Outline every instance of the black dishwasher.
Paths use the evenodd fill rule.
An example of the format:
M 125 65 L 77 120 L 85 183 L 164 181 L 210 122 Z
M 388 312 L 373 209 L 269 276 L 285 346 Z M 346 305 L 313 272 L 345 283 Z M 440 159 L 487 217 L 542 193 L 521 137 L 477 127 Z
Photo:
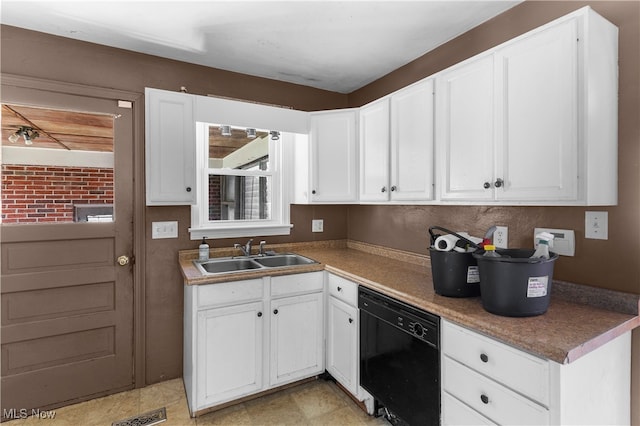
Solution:
M 391 421 L 399 424 L 420 425 L 440 425 L 440 364 L 439 341 L 439 317 L 364 287 L 359 287 L 360 331 L 360 362 L 361 386 L 373 396 L 377 402 L 383 405 Z

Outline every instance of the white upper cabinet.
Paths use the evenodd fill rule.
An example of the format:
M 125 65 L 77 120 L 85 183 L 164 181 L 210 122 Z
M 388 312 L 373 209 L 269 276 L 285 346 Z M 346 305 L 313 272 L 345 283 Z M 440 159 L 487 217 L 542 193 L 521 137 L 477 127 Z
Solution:
M 146 122 L 145 148 L 146 162 L 146 205 L 188 205 L 196 203 L 196 148 L 194 110 L 195 99 L 193 95 L 155 89 L 145 88 Z
M 439 200 L 477 203 L 489 201 L 504 204 L 605 205 L 617 203 L 617 28 L 587 7 L 577 11 L 444 71 L 436 76 L 436 138 Z
M 360 163 L 360 201 L 388 201 L 389 180 L 389 98 L 383 98 L 361 108 L 359 117 Z
M 391 170 L 390 181 L 390 197 L 392 201 L 407 201 L 432 200 L 434 195 L 433 181 L 434 173 L 434 84 L 433 79 L 427 79 L 393 94 L 391 98 L 391 140 L 390 163 Z
M 427 201 L 433 198 L 433 80 L 427 79 L 397 92 L 389 96 L 364 106 L 360 110 L 360 201 L 369 202 L 402 201 Z
M 340 110 L 319 112 L 310 114 L 310 152 L 309 157 L 311 202 L 333 202 L 337 203 L 357 201 L 357 115 L 357 109 Z

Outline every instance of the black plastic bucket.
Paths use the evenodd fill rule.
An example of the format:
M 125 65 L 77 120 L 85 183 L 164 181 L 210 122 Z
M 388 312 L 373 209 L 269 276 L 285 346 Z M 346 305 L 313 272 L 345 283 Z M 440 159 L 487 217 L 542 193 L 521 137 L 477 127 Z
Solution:
M 483 257 L 484 251 L 474 252 L 473 256 L 478 264 L 481 281 L 481 298 L 484 309 L 492 313 L 503 316 L 518 317 L 534 316 L 543 314 L 547 311 L 550 300 L 554 262 L 559 256 L 555 253 L 550 253 L 550 259 L 530 258 L 536 250 L 522 249 L 504 249 L 496 251 L 503 257 Z
M 479 275 L 478 264 L 471 253 L 461 253 L 453 251 L 439 251 L 430 247 L 431 268 L 434 290 L 436 294 L 449 297 L 472 297 L 480 295 L 480 279 Z

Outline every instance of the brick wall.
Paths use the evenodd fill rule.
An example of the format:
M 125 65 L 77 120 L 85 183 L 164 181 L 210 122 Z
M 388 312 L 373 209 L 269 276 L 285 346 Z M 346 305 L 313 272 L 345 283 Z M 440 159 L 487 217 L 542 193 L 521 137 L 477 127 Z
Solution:
M 46 166 L 12 165 L 4 164 L 2 168 L 2 223 L 73 222 L 73 204 L 112 204 L 114 193 L 113 169 L 101 168 Z

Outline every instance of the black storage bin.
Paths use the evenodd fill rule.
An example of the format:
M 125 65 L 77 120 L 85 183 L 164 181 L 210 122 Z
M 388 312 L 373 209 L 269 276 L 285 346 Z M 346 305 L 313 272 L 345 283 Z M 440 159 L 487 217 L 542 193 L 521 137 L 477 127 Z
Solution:
M 550 300 L 554 262 L 559 256 L 551 251 L 549 259 L 530 258 L 536 250 L 522 249 L 504 249 L 495 251 L 503 257 L 483 257 L 483 250 L 472 254 L 478 263 L 481 281 L 480 285 L 482 303 L 485 310 L 498 315 L 514 317 L 521 317 L 541 315 L 547 311 Z
M 480 295 L 480 281 L 477 262 L 472 255 L 472 253 L 461 253 L 453 251 L 439 251 L 430 247 L 430 253 L 432 276 L 435 293 L 439 295 L 450 297 L 472 297 Z

